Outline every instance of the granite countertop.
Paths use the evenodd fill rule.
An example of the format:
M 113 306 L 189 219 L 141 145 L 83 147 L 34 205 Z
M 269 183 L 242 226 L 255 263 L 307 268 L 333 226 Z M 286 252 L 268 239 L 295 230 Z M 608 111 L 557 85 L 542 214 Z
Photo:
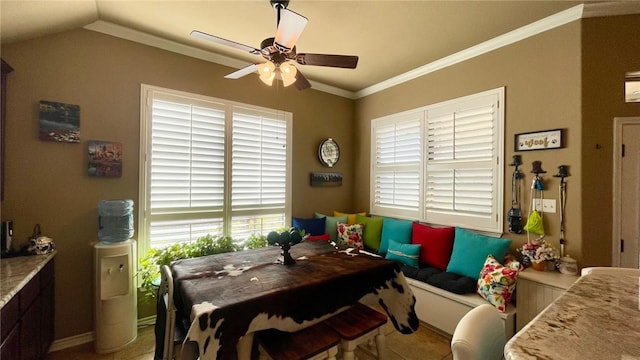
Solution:
M 9 258 L 4 258 L 0 260 L 0 310 L 56 255 L 56 251 L 53 252 L 45 255 L 20 256 Z
M 639 276 L 590 274 L 579 278 L 572 286 L 511 339 L 507 343 L 504 351 L 506 360 L 543 359 L 557 359 L 640 360 L 640 299 L 639 295 L 640 281 Z

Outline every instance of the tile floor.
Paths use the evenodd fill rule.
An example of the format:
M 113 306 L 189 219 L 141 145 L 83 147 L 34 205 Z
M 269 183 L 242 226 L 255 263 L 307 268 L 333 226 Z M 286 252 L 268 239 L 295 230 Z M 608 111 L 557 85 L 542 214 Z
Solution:
M 421 326 L 416 333 L 409 335 L 404 335 L 397 332 L 389 322 L 386 339 L 389 360 L 452 360 L 450 348 L 450 339 L 425 327 Z M 109 354 L 95 354 L 92 342 L 75 347 L 53 352 L 48 355 L 47 360 L 154 360 L 155 340 L 154 329 L 152 325 L 139 328 L 137 339 L 121 351 Z M 357 353 L 358 359 L 365 360 L 374 359 L 375 350 L 368 346 L 362 346 Z

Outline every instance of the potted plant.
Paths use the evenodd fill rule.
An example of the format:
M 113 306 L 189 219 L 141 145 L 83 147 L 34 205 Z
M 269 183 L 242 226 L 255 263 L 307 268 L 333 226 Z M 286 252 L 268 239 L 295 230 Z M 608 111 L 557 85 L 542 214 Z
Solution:
M 518 250 L 523 255 L 523 264 L 530 263 L 533 268 L 537 270 L 544 271 L 549 261 L 555 262 L 559 257 L 557 251 L 551 244 L 544 240 L 533 240 L 526 243 Z
M 160 282 L 160 274 L 159 270 L 162 265 L 169 265 L 172 261 L 221 253 L 237 251 L 262 247 L 267 246 L 267 241 L 265 236 L 257 234 L 252 234 L 245 242 L 245 247 L 241 246 L 229 236 L 215 235 L 208 234 L 190 243 L 186 242 L 176 243 L 161 249 L 151 248 L 145 257 L 140 259 L 139 274 L 142 280 L 140 286 L 144 301 L 154 299 Z

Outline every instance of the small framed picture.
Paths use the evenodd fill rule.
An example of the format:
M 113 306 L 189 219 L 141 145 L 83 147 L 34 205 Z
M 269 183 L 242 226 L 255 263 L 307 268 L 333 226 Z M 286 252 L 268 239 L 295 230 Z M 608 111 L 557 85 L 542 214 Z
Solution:
M 39 139 L 45 141 L 49 141 L 71 143 L 80 143 L 80 109 L 79 105 L 68 104 L 42 100 L 39 105 Z
M 564 146 L 563 138 L 564 133 L 564 129 L 553 129 L 555 130 L 550 130 L 535 132 L 515 134 L 515 151 L 541 150 L 563 148 Z
M 122 177 L 122 143 L 103 141 L 88 141 L 88 175 L 94 177 Z

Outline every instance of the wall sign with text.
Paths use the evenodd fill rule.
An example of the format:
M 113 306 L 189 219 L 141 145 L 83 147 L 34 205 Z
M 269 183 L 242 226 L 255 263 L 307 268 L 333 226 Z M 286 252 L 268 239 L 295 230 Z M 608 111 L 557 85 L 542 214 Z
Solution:
M 343 177 L 342 173 L 336 172 L 310 172 L 310 182 L 311 186 L 341 186 Z
M 523 133 L 515 135 L 515 151 L 540 150 L 563 148 L 564 146 L 563 137 L 564 129 L 556 129 L 554 130 L 549 130 L 537 132 Z

